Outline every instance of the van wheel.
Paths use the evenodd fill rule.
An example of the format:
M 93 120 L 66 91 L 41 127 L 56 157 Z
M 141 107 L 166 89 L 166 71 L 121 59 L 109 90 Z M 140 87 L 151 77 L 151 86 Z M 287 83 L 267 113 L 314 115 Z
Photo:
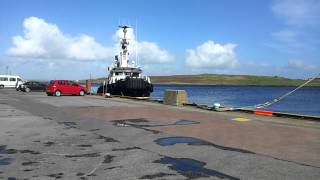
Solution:
M 79 93 L 80 96 L 84 96 L 85 94 L 85 93 L 82 89 Z
M 32 90 L 30 88 L 26 88 L 25 90 L 26 92 L 30 92 Z
M 58 97 L 61 96 L 61 92 L 59 90 L 55 91 L 55 94 L 54 95 Z
M 4 87 L 4 85 L 0 85 L 0 89 L 3 89 Z

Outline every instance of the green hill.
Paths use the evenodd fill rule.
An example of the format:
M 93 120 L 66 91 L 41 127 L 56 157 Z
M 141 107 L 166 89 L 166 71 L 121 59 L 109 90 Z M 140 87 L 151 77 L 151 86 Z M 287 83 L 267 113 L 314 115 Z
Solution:
M 307 81 L 306 80 L 298 79 L 290 79 L 282 77 L 274 76 L 263 76 L 241 75 L 231 75 L 209 74 L 200 74 L 198 75 L 183 75 L 161 76 L 151 76 L 151 81 L 155 84 L 182 84 L 205 85 L 246 85 L 269 86 L 297 86 Z M 320 86 L 320 79 L 318 78 L 307 85 L 311 86 Z
M 264 76 L 242 75 L 234 75 L 212 74 L 200 74 L 198 75 L 183 75 L 161 76 L 152 76 L 150 77 L 153 84 L 174 84 L 181 85 L 185 84 L 190 85 L 245 85 L 266 86 L 297 86 L 307 81 L 303 79 L 291 79 L 282 77 L 274 76 Z M 320 78 L 317 79 L 308 84 L 308 86 L 320 86 Z M 92 79 L 92 82 L 100 84 L 106 79 L 104 78 L 99 78 L 95 79 Z M 86 80 L 79 81 L 84 84 Z

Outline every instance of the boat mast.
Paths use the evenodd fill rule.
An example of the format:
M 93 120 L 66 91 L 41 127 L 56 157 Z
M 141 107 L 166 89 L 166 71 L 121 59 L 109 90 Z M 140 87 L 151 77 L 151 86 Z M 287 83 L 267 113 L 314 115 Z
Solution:
M 127 38 L 126 37 L 127 29 L 132 27 L 130 27 L 125 25 L 123 26 L 118 26 L 123 29 L 123 38 L 121 40 L 121 46 L 120 59 L 121 57 L 120 62 L 120 67 L 128 67 L 129 63 L 129 55 L 128 48 L 129 42 Z

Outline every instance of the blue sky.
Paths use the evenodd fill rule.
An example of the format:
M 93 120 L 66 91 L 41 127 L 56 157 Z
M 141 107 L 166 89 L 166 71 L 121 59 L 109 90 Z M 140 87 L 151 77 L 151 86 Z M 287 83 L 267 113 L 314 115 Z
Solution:
M 111 63 L 115 54 L 117 41 L 117 26 L 121 23 L 128 23 L 137 28 L 137 34 L 132 33 L 132 44 L 139 48 L 139 61 L 146 74 L 151 75 L 193 74 L 206 73 L 269 75 L 275 75 L 293 78 L 304 78 L 311 77 L 319 73 L 320 67 L 320 0 L 262 0 L 258 1 L 252 0 L 237 1 L 231 0 L 218 1 L 206 0 L 166 0 L 150 1 L 146 0 L 126 1 L 90 1 L 86 0 L 70 1 L 57 0 L 53 1 L 32 0 L 28 1 L 2 0 L 0 4 L 0 74 L 5 73 L 5 67 L 9 66 L 12 73 L 20 75 L 26 79 L 81 79 L 88 78 L 90 73 L 95 77 L 101 77 L 106 76 L 106 69 Z

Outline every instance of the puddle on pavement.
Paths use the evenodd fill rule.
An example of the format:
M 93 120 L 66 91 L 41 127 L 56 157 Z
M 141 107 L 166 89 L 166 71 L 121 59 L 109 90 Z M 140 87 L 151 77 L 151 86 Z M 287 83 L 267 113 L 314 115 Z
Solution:
M 126 148 L 116 148 L 111 150 L 114 151 L 124 151 L 135 150 L 139 150 L 142 148 L 138 147 L 128 147 Z
M 54 145 L 56 143 L 49 141 L 44 143 L 43 142 L 44 146 L 48 146 L 46 147 Z
M 59 179 L 63 177 L 64 173 L 57 173 L 55 174 L 50 174 L 46 176 L 51 177 L 52 177 L 56 179 Z
M 159 125 L 154 125 L 138 124 L 144 122 L 149 122 L 148 120 L 142 119 L 124 119 L 122 120 L 114 120 L 112 121 L 114 126 L 121 127 L 126 127 L 130 126 L 135 128 L 140 129 L 151 132 L 154 134 L 157 134 L 161 132 L 159 131 L 145 128 L 148 127 L 154 127 Z M 134 123 L 139 123 L 137 124 Z
M 19 180 L 17 178 L 13 177 L 8 177 L 7 180 Z
M 112 167 L 106 168 L 103 170 L 110 170 L 118 168 L 123 168 L 123 166 L 114 166 Z
M 110 163 L 114 160 L 113 159 L 115 156 L 110 155 L 106 155 L 105 154 L 103 163 Z
M 77 147 L 92 147 L 92 145 L 86 144 L 80 144 L 82 145 L 77 145 Z
M 27 153 L 35 155 L 40 154 L 42 153 L 36 151 L 30 150 L 25 150 L 9 149 L 5 149 L 8 147 L 5 145 L 0 145 L 0 154 L 8 154 L 6 155 L 10 154 L 14 154 L 19 153 L 23 154 Z M 2 157 L 1 155 L 0 157 Z
M 34 154 L 32 155 L 42 154 L 40 152 L 31 150 L 21 150 L 18 152 L 25 154 L 23 153 Z
M 39 164 L 39 162 L 29 161 L 27 162 L 23 162 L 22 164 L 23 166 L 27 166 L 37 164 Z
M 137 119 L 125 119 L 124 121 L 133 123 L 137 123 L 150 122 L 148 120 L 141 118 Z
M 86 174 L 82 172 L 79 172 L 75 175 L 78 176 L 84 176 Z
M 49 117 L 44 117 L 44 119 L 49 120 L 53 120 L 53 118 Z
M 140 118 L 142 119 L 123 119 L 110 121 L 113 122 L 114 125 L 119 126 L 125 126 L 132 125 L 136 123 L 144 123 L 149 122 L 148 120 L 144 119 Z M 141 126 L 149 126 L 147 125 L 138 125 Z
M 68 158 L 81 157 L 98 157 L 101 155 L 98 153 L 89 153 L 85 154 L 80 154 L 70 155 L 66 155 L 64 156 Z
M 0 159 L 0 166 L 9 165 L 10 165 L 13 160 L 12 158 L 2 158 L 4 159 Z
M 222 179 L 235 180 L 240 180 L 240 179 L 220 172 L 215 170 L 205 168 L 203 167 L 207 164 L 206 163 L 199 161 L 193 159 L 181 158 L 164 157 L 159 160 L 154 161 L 154 163 L 157 163 L 169 165 L 169 168 L 188 178 L 189 179 L 194 179 L 204 177 L 217 177 Z
M 254 154 L 253 152 L 246 150 L 235 148 L 222 146 L 211 143 L 200 139 L 189 137 L 168 137 L 164 138 L 160 138 L 154 141 L 158 144 L 162 146 L 169 146 L 181 143 L 185 143 L 189 145 L 203 145 L 212 146 L 218 149 L 237 152 Z
M 152 179 L 164 177 L 169 176 L 173 176 L 176 174 L 170 174 L 161 172 L 159 173 L 149 175 L 145 175 L 139 178 L 140 179 Z
M 2 151 L 4 155 L 5 154 L 15 154 L 19 151 L 15 149 L 6 149 Z
M 33 169 L 25 169 L 22 171 L 27 172 L 29 172 L 35 170 Z
M 200 122 L 189 120 L 182 120 L 175 122 L 174 125 L 188 125 L 195 124 L 199 124 Z
M 77 123 L 73 122 L 59 122 L 59 124 L 61 124 L 65 125 L 67 129 L 76 128 Z
M 5 145 L 0 145 L 0 154 L 5 154 L 5 151 L 7 146 Z
M 114 139 L 114 138 L 102 136 L 103 135 L 98 135 L 98 138 L 96 139 L 102 139 L 106 142 L 119 142 L 119 141 Z

